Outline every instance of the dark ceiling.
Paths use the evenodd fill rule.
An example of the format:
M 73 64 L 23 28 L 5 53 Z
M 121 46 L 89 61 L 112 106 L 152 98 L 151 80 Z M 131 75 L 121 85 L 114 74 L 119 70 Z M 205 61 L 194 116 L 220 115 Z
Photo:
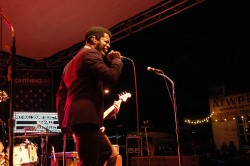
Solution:
M 206 117 L 210 114 L 209 105 L 209 98 L 211 95 L 221 93 L 221 89 L 225 89 L 225 94 L 238 93 L 246 92 L 250 90 L 250 68 L 248 59 L 250 38 L 250 23 L 247 12 L 249 11 L 247 5 L 241 2 L 231 1 L 223 1 L 209 2 L 207 1 L 199 5 L 157 24 L 135 34 L 121 41 L 114 43 L 113 46 L 122 52 L 124 56 L 130 57 L 134 62 L 136 69 L 139 100 L 140 123 L 144 120 L 149 120 L 153 126 L 167 129 L 175 131 L 175 121 L 173 109 L 163 77 L 147 71 L 146 68 L 149 66 L 163 70 L 167 76 L 174 80 L 177 103 L 177 108 L 180 124 L 183 125 L 183 118 L 202 119 Z M 133 72 L 132 63 L 125 61 L 124 73 L 118 86 L 124 89 L 133 87 Z M 123 111 L 120 116 L 126 116 L 127 112 Z M 171 93 L 172 91 L 171 84 L 168 84 Z

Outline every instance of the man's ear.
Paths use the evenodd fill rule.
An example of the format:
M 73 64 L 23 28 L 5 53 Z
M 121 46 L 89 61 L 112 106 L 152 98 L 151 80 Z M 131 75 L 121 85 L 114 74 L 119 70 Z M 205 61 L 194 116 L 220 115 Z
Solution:
M 92 37 L 91 35 L 91 43 L 94 44 L 98 41 L 96 38 L 97 37 L 93 35 Z

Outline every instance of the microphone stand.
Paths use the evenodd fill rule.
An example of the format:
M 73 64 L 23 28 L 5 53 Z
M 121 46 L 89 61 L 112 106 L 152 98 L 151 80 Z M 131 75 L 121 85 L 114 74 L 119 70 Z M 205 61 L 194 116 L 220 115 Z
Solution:
M 9 100 L 10 112 L 8 121 L 9 135 L 9 165 L 12 166 L 13 164 L 13 153 L 14 137 L 13 135 L 14 123 L 13 114 L 14 116 L 12 100 L 13 96 L 13 79 L 15 76 L 15 65 L 14 67 L 15 61 L 16 51 L 15 44 L 15 40 L 14 29 L 12 25 L 10 23 L 6 16 L 1 13 L 1 11 L 0 10 L 0 15 L 6 22 L 11 30 L 12 34 L 12 43 L 10 56 L 10 60 L 8 70 L 8 77 L 9 87 Z
M 175 86 L 173 81 L 167 76 L 161 73 L 157 72 L 154 73 L 161 76 L 162 76 L 168 80 L 169 80 L 172 85 L 173 101 L 173 105 L 175 116 L 176 133 L 177 142 L 178 154 L 178 160 L 179 166 L 181 166 L 182 165 L 181 158 L 180 146 L 179 137 L 179 124 L 177 114 L 176 96 L 175 91 Z
M 47 166 L 48 158 L 48 149 L 47 151 L 48 147 L 48 135 L 45 135 L 45 138 L 42 137 L 42 133 L 41 136 L 41 154 L 42 152 L 41 157 L 41 166 L 45 165 L 46 166 Z M 39 123 L 38 124 L 37 126 L 42 128 L 46 130 L 45 131 L 46 133 L 51 132 L 52 132 L 51 130 L 46 127 L 45 127 Z M 45 151 L 44 149 L 45 146 Z
M 131 59 L 127 57 L 122 56 L 122 60 L 123 59 L 127 60 L 131 62 L 133 66 L 134 78 L 135 95 L 136 103 L 136 119 L 137 117 L 136 121 L 137 125 L 136 123 L 137 129 L 137 136 L 141 135 L 140 134 L 139 120 L 139 116 L 138 101 L 138 92 L 137 87 L 136 72 L 135 65 L 132 59 Z

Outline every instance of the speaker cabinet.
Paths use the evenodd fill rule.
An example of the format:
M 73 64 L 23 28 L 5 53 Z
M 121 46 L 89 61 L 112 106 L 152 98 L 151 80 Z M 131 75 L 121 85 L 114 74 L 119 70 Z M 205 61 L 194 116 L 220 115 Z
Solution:
M 71 158 L 72 159 L 66 158 L 66 161 L 65 166 L 78 166 L 78 160 Z M 51 165 L 49 166 L 63 166 L 63 159 L 61 158 L 57 159 L 56 161 L 52 160 L 51 161 Z
M 128 136 L 126 139 L 126 166 L 131 166 L 131 158 L 134 157 L 138 157 L 142 156 L 142 140 L 141 136 Z
M 78 161 L 79 163 L 77 152 L 65 152 L 65 161 L 66 159 L 65 163 L 66 161 L 65 165 L 68 166 L 78 166 Z M 51 164 L 50 166 L 62 166 L 63 164 L 63 152 L 59 152 L 54 154 L 56 155 L 54 156 L 50 155 L 52 156 L 50 156 Z
M 131 158 L 132 164 L 131 166 L 179 166 L 179 160 L 178 156 L 149 156 L 145 157 L 133 157 Z M 199 156 L 181 156 L 181 165 L 184 166 L 198 166 L 200 165 Z

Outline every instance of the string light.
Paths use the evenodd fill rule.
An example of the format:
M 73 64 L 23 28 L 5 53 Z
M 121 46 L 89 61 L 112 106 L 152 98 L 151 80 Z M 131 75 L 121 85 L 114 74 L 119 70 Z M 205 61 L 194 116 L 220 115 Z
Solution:
M 190 124 L 196 125 L 199 124 L 208 123 L 213 115 L 214 113 L 213 111 L 210 115 L 203 119 L 197 119 L 195 120 L 184 118 L 184 122 Z M 233 120 L 235 121 L 236 119 L 236 117 L 232 117 L 232 118 L 216 119 L 213 120 L 213 122 L 225 122 Z M 245 116 L 241 116 L 241 119 L 245 118 L 243 117 Z
M 237 117 L 227 117 L 228 118 L 220 119 L 216 119 L 212 121 L 214 122 L 224 122 L 231 121 L 235 121 Z M 237 118 L 241 118 L 243 121 L 244 116 L 242 116 L 240 117 Z
M 194 120 L 185 118 L 184 122 L 190 124 L 196 125 L 199 124 L 207 123 L 211 120 L 210 119 L 214 113 L 213 111 L 210 115 L 202 119 L 198 119 Z

